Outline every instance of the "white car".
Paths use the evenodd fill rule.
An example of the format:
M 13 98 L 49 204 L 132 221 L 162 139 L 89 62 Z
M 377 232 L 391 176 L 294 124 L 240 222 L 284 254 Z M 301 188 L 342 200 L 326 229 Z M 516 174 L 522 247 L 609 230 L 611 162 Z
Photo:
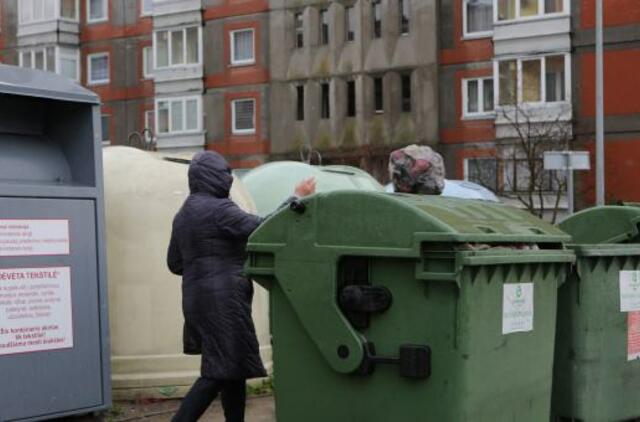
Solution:
M 468 199 L 475 199 L 496 202 L 500 202 L 497 196 L 490 190 L 476 183 L 463 180 L 445 180 L 445 188 L 441 196 Z M 387 184 L 384 189 L 388 192 L 394 192 L 393 184 Z

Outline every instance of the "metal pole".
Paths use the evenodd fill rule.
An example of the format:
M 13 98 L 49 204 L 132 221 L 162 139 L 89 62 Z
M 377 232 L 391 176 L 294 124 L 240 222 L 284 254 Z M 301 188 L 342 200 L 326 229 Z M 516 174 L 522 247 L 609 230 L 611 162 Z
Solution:
M 605 153 L 604 146 L 604 95 L 603 72 L 603 0 L 596 0 L 596 205 L 605 205 L 605 163 L 604 157 Z
M 567 171 L 567 188 L 568 214 L 571 215 L 574 213 L 574 176 L 573 171 L 570 167 Z

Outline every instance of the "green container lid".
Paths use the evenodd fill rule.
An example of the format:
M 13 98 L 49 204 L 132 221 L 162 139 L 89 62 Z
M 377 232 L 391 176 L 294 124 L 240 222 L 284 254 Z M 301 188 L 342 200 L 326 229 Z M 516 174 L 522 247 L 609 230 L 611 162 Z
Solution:
M 282 161 L 269 163 L 258 167 L 250 171 L 240 178 L 254 200 L 259 215 L 266 216 L 273 212 L 289 197 L 293 194 L 296 185 L 305 178 L 316 177 L 316 189 L 318 193 L 340 190 L 384 191 L 384 187 L 369 174 L 357 168 L 346 166 L 314 166 L 300 162 Z
M 573 242 L 577 244 L 604 244 L 627 243 L 640 243 L 640 233 L 639 229 L 640 219 L 640 207 L 630 206 L 603 206 L 592 208 L 579 212 L 564 220 L 559 226 L 564 231 L 573 237 Z

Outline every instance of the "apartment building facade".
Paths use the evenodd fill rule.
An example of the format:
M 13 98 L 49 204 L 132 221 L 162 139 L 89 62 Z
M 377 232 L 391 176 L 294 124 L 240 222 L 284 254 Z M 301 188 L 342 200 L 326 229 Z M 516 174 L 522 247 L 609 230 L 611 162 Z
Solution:
M 136 143 L 153 140 L 159 150 L 194 151 L 210 148 L 226 154 L 235 167 L 254 166 L 264 161 L 269 148 L 268 95 L 268 1 L 262 0 L 2 0 L 0 12 L 0 62 L 59 73 L 79 82 L 100 95 L 103 103 L 103 141 L 105 145 Z
M 595 63 L 594 46 L 595 0 L 73 0 L 0 0 L 0 58 L 1 62 L 59 72 L 84 84 L 102 96 L 105 143 L 125 144 L 134 133 L 152 132 L 159 149 L 195 151 L 207 148 L 226 154 L 236 167 L 251 167 L 270 159 L 299 158 L 301 149 L 310 147 L 320 151 L 325 163 L 344 163 L 359 166 L 385 180 L 387 152 L 398 146 L 417 141 L 435 146 L 445 155 L 449 178 L 476 180 L 499 192 L 514 193 L 527 184 L 527 170 L 516 160 L 496 160 L 498 148 L 514 139 L 512 117 L 523 111 L 536 122 L 556 120 L 569 128 L 572 149 L 594 150 L 595 92 Z M 635 0 L 605 1 L 605 87 L 607 190 L 610 200 L 640 200 L 640 190 L 633 177 L 640 164 L 640 123 L 634 70 L 640 62 L 640 8 Z M 594 172 L 578 173 L 577 192 L 584 205 L 593 201 Z
M 440 149 L 444 153 L 450 177 L 480 182 L 499 192 L 513 194 L 527 188 L 529 177 L 527 166 L 517 159 L 503 160 L 497 150 L 514 141 L 514 116 L 518 115 L 537 124 L 555 123 L 565 127 L 571 149 L 591 151 L 593 164 L 595 129 L 595 0 L 457 0 L 441 3 L 439 19 L 440 24 Z M 635 95 L 639 85 L 634 83 L 634 71 L 640 59 L 640 8 L 636 1 L 605 2 L 605 118 L 607 201 L 612 202 L 620 200 L 632 201 L 640 199 L 640 188 L 634 180 L 640 165 L 638 107 Z M 576 173 L 578 180 L 576 191 L 579 206 L 592 205 L 594 198 L 594 171 Z M 549 191 L 557 187 L 550 180 Z
M 437 9 L 435 0 L 403 0 L 313 1 L 271 0 L 271 153 L 274 158 L 299 158 L 299 149 L 309 147 L 319 151 L 326 163 L 345 163 L 358 166 L 381 178 L 385 178 L 388 153 L 396 146 L 416 142 L 435 144 L 437 137 Z

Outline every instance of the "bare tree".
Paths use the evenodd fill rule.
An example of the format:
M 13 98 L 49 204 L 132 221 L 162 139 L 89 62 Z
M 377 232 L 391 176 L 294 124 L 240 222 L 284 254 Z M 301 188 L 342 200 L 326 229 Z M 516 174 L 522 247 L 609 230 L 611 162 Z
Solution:
M 545 170 L 543 163 L 544 151 L 568 150 L 572 137 L 572 127 L 569 108 L 563 109 L 553 108 L 553 115 L 541 109 L 527 109 L 517 104 L 498 111 L 497 124 L 501 133 L 495 145 L 495 151 L 492 155 L 496 160 L 496 175 L 503 175 L 489 184 L 484 179 L 489 175 L 482 171 L 477 172 L 478 181 L 486 186 L 494 187 L 503 196 L 515 199 L 519 202 L 531 213 L 542 218 L 547 211 L 552 211 L 552 222 L 556 221 L 560 202 L 566 190 L 566 178 L 563 172 Z

